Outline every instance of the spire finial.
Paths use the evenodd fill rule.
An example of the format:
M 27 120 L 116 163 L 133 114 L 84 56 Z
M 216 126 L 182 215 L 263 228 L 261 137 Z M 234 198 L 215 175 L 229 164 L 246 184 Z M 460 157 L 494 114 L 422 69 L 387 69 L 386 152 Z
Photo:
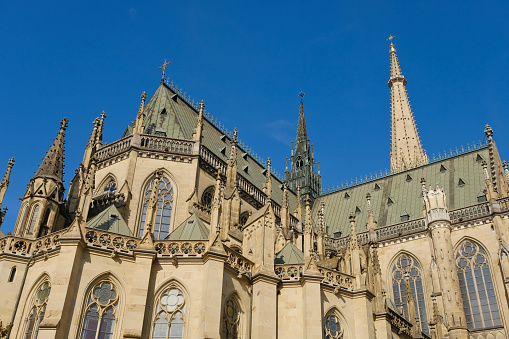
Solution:
M 159 67 L 159 69 L 163 69 L 162 73 L 162 77 L 161 82 L 163 82 L 165 78 L 165 69 L 169 64 L 170 66 L 171 62 L 167 62 L 166 58 L 162 66 Z
M 392 40 L 396 37 L 391 35 L 393 34 L 390 34 L 389 38 L 385 40 L 390 41 L 390 43 L 391 51 L 395 51 L 393 42 Z
M 60 129 L 64 131 L 65 131 L 68 126 L 68 119 L 65 117 L 61 120 L 60 125 L 61 126 Z
M 237 128 L 234 128 L 233 133 L 232 142 L 235 144 L 237 144 L 238 140 L 237 138 L 238 132 Z
M 485 133 L 489 140 L 491 140 L 491 139 L 493 135 L 493 131 L 491 127 L 487 124 L 486 123 L 485 132 Z

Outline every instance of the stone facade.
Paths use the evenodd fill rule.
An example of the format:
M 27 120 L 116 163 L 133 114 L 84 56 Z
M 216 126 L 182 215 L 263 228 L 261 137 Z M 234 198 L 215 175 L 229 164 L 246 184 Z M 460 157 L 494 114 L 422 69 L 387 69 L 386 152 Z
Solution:
M 209 120 L 203 104 L 195 105 L 164 81 L 147 104 L 145 92 L 133 126 L 128 126 L 122 138 L 108 145 L 102 142 L 105 113 L 96 119 L 83 158 L 68 189 L 67 200 L 63 198 L 64 119 L 53 145 L 24 194 L 13 235 L 0 235 L 0 321 L 13 324 L 9 338 L 366 338 L 371 339 L 414 338 L 466 338 L 470 339 L 507 338 L 509 322 L 509 193 L 507 164 L 500 159 L 490 127 L 486 128 L 488 143 L 430 163 L 420 144 L 410 107 L 393 108 L 393 142 L 395 135 L 413 133 L 404 143 L 392 143 L 399 151 L 390 158 L 393 173 L 325 194 L 321 193 L 321 178 L 307 136 L 302 99 L 300 108 L 297 140 L 283 181 L 272 174 L 270 159 L 265 165 L 237 139 L 238 132 L 229 133 Z M 391 86 L 393 101 L 408 100 L 394 46 L 391 42 Z M 431 188 L 426 185 L 438 175 L 453 186 Z M 8 171 L 0 184 L 0 198 L 4 196 L 13 162 L 9 161 Z M 390 209 L 406 209 L 399 222 L 392 222 Z

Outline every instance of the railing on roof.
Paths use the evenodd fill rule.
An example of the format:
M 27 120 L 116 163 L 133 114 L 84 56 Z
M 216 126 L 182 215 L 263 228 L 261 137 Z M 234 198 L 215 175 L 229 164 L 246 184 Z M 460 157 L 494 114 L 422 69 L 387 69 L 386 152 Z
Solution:
M 169 151 L 179 153 L 188 154 L 192 154 L 193 149 L 194 145 L 194 141 L 181 140 L 177 139 L 173 139 L 165 137 L 149 135 L 141 135 L 141 147 L 144 148 L 163 151 L 167 152 Z
M 97 157 L 99 161 L 101 161 L 111 156 L 121 153 L 126 150 L 131 146 L 132 140 L 132 136 L 130 136 L 116 141 L 99 149 L 96 153 L 96 157 Z
M 176 85 L 173 81 L 169 81 L 169 78 L 165 78 L 164 83 L 169 87 L 176 93 L 189 105 L 196 111 L 199 111 L 200 107 L 198 102 L 193 99 L 189 95 Z M 211 113 L 204 109 L 204 117 L 214 126 L 231 140 L 234 134 L 229 130 L 215 118 L 213 117 Z M 252 150 L 251 148 L 246 145 L 243 141 L 239 140 L 237 145 L 252 158 L 256 161 L 264 168 L 266 168 L 266 161 Z M 271 172 L 273 176 L 277 178 L 280 182 L 284 182 L 284 177 L 273 168 L 271 168 Z
M 352 179 L 348 181 L 322 189 L 322 194 L 327 194 L 339 191 L 348 188 L 361 184 L 383 178 L 396 173 L 394 173 L 393 173 L 387 169 L 378 173 L 377 172 L 362 176 L 359 178 Z M 473 142 L 471 146 L 469 143 L 466 147 L 462 146 L 460 148 L 450 149 L 448 153 L 445 149 L 443 153 L 433 154 L 429 159 L 430 164 L 463 154 L 486 147 L 489 143 L 486 141 L 480 141 L 478 142 Z M 405 169 L 410 170 L 426 164 L 417 164 L 419 165 Z M 399 173 L 403 171 L 401 171 L 395 172 Z
M 427 228 L 425 218 L 418 219 L 378 228 L 375 231 L 376 241 L 382 241 L 391 239 L 395 239 L 402 236 L 420 233 L 425 231 Z M 482 203 L 453 210 L 449 211 L 450 220 L 452 224 L 463 222 L 485 216 L 490 215 L 489 202 L 484 202 Z M 327 248 L 337 250 L 348 245 L 350 235 L 347 235 L 340 238 L 326 238 L 325 243 Z M 370 239 L 368 230 L 357 234 L 358 241 L 362 244 L 368 243 Z M 506 198 L 498 199 L 500 206 L 503 211 L 509 211 L 509 197 Z

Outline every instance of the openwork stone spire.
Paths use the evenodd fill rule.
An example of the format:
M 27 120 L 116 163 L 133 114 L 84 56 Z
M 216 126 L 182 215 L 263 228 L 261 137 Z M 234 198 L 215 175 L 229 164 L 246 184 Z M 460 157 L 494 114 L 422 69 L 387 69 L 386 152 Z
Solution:
M 391 171 L 394 173 L 428 163 L 428 159 L 426 154 L 422 147 L 405 86 L 407 82 L 405 77 L 402 74 L 395 48 L 391 36 L 390 55 L 391 75 L 387 85 L 391 88 L 391 108 L 392 112 L 391 119 L 391 136 L 392 140 L 391 153 Z
M 64 143 L 65 131 L 68 125 L 67 117 L 61 120 L 60 126 L 60 130 L 57 135 L 52 145 L 46 155 L 42 163 L 36 173 L 34 177 L 35 178 L 39 177 L 56 179 L 56 181 L 62 183 L 63 181 L 64 155 Z

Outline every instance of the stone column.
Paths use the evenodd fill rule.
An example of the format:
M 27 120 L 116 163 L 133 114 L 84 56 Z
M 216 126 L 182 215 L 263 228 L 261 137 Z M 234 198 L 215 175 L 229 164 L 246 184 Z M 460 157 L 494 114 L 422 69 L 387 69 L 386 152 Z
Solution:
M 252 326 L 251 338 L 276 338 L 277 328 L 277 285 L 279 278 L 273 274 L 266 274 L 262 273 L 257 275 L 253 278 L 252 294 L 253 296 L 252 307 L 251 328 Z
M 315 266 L 313 270 L 306 270 L 301 280 L 302 285 L 303 303 L 303 325 L 304 333 L 303 338 L 310 339 L 321 338 L 323 333 L 322 324 L 323 318 L 321 301 L 321 289 L 320 284 L 324 276 L 322 276 Z

